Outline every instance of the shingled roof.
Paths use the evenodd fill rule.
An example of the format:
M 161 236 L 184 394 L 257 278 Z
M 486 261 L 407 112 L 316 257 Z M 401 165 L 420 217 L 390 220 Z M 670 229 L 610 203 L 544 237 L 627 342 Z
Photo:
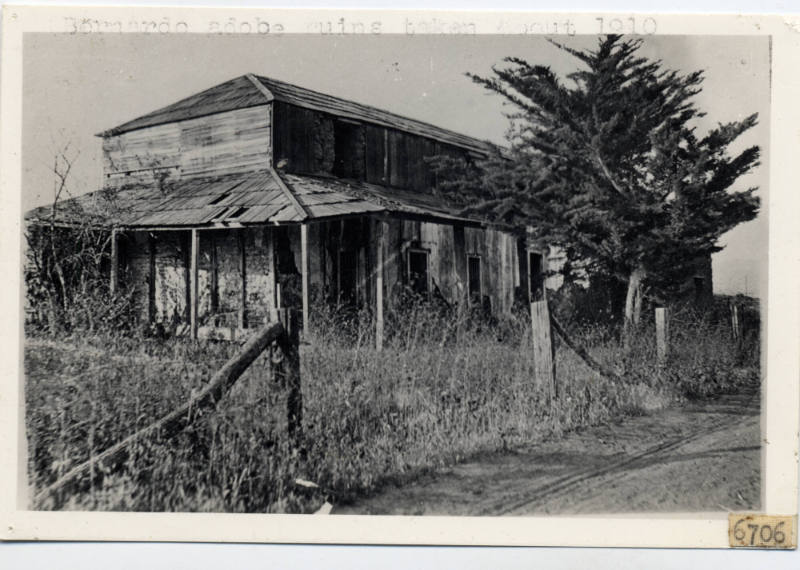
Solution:
M 489 152 L 492 147 L 490 143 L 427 123 L 405 117 L 367 105 L 329 95 L 266 77 L 247 74 L 223 83 L 101 133 L 97 136 L 108 137 L 143 128 L 222 112 L 268 104 L 273 101 L 277 101 L 330 114 L 336 116 L 392 128 L 418 135 L 480 153 Z
M 453 216 L 447 203 L 436 196 L 390 190 L 380 186 L 357 181 L 282 173 L 269 169 L 253 172 L 175 181 L 160 187 L 155 184 L 136 184 L 118 189 L 105 189 L 67 200 L 58 206 L 56 222 L 64 224 L 83 222 L 134 229 L 196 227 L 219 227 L 270 224 L 285 224 L 365 214 L 397 214 L 435 221 L 456 221 L 477 226 L 480 222 Z M 49 222 L 52 212 L 51 206 L 44 206 L 27 212 L 26 220 L 30 222 Z

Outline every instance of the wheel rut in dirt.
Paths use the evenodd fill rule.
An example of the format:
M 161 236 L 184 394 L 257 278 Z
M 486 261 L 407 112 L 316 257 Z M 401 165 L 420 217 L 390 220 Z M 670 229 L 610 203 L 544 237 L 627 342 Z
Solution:
M 741 393 L 687 403 L 684 407 L 665 410 L 648 416 L 631 417 L 619 423 L 597 426 L 569 434 L 564 438 L 509 452 L 482 454 L 454 467 L 426 476 L 406 485 L 388 488 L 373 496 L 335 509 L 333 513 L 473 515 L 570 514 L 587 513 L 708 511 L 757 508 L 760 502 L 760 399 L 756 387 Z

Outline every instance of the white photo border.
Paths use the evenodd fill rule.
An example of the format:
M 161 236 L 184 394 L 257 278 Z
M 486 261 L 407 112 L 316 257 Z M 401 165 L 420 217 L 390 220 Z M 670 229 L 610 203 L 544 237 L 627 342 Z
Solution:
M 204 33 L 221 30 L 231 21 L 253 21 L 259 17 L 281 22 L 283 33 L 305 33 L 322 17 L 333 22 L 341 16 L 364 21 L 380 21 L 382 34 L 404 33 L 403 22 L 412 12 L 389 10 L 299 10 L 204 7 L 200 8 L 118 7 L 4 6 L 0 79 L 0 207 L 7 217 L 0 230 L 1 261 L 9 278 L 2 290 L 0 317 L 6 325 L 0 332 L 0 345 L 6 353 L 0 364 L 0 459 L 0 538 L 10 540 L 172 541 L 357 544 L 615 546 L 698 548 L 727 548 L 727 513 L 647 514 L 604 516 L 444 517 L 335 516 L 175 513 L 49 512 L 26 510 L 24 396 L 22 372 L 21 193 L 22 72 L 22 35 L 31 32 L 80 33 L 129 33 L 140 29 L 110 29 L 105 22 L 154 22 L 156 33 Z M 762 403 L 762 513 L 797 514 L 797 466 L 800 389 L 800 294 L 798 290 L 798 252 L 800 248 L 800 226 L 796 219 L 800 204 L 794 167 L 800 140 L 800 80 L 796 71 L 800 62 L 800 18 L 773 16 L 698 15 L 694 14 L 525 13 L 543 21 L 571 21 L 576 34 L 600 34 L 598 18 L 655 22 L 658 35 L 767 35 L 772 37 L 772 83 L 769 196 L 764 208 L 769 220 L 769 267 L 764 392 Z M 519 33 L 519 12 L 464 12 L 430 11 L 425 17 L 474 22 L 478 34 Z

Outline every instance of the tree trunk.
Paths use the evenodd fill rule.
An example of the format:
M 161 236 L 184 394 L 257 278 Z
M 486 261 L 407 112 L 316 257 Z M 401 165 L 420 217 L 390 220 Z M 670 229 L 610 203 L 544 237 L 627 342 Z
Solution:
M 631 273 L 628 283 L 625 306 L 625 310 L 623 326 L 623 344 L 626 349 L 630 347 L 630 340 L 638 327 L 640 321 L 642 293 L 641 294 L 642 280 L 645 274 L 643 268 L 637 267 Z

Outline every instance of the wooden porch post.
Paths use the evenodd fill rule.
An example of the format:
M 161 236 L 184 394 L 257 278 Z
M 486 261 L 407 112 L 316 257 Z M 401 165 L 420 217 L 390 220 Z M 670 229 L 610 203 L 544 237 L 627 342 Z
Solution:
M 118 246 L 118 231 L 115 227 L 112 231 L 111 237 L 110 284 L 110 293 L 112 296 L 116 294 L 118 286 L 119 255 Z
M 218 266 L 217 243 L 216 234 L 212 231 L 207 234 L 210 239 L 211 267 L 210 286 L 210 311 L 213 316 L 214 314 L 214 326 L 218 326 L 218 321 L 217 314 L 219 310 L 219 289 Z
M 237 232 L 239 252 L 239 264 L 241 287 L 241 293 L 238 314 L 238 328 L 243 329 L 247 328 L 247 290 L 246 267 L 246 240 L 245 229 L 239 229 Z
M 277 319 L 278 299 L 277 282 L 276 269 L 277 265 L 275 261 L 274 229 L 271 227 L 265 227 L 263 231 L 264 246 L 266 251 L 267 261 L 267 286 L 269 294 L 270 310 L 267 319 L 269 321 L 273 321 Z
M 301 223 L 301 264 L 302 286 L 302 301 L 303 323 L 303 328 L 304 334 L 307 334 L 309 323 L 309 270 L 308 247 L 308 223 Z
M 199 251 L 199 229 L 191 229 L 190 248 L 190 321 L 191 339 L 198 339 L 198 292 L 199 294 L 198 279 Z
M 387 227 L 386 221 L 378 220 L 376 226 L 377 235 L 376 244 L 377 249 L 376 256 L 376 293 L 375 297 L 376 315 L 376 349 L 381 352 L 384 339 L 384 262 Z
M 455 273 L 455 278 L 456 282 L 460 287 L 459 294 L 462 299 L 468 298 L 468 286 L 467 265 L 465 235 L 465 227 L 462 225 L 454 225 L 453 230 L 454 250 L 453 248 L 454 262 L 453 266 Z
M 148 276 L 148 322 L 152 324 L 155 320 L 156 310 L 156 253 L 157 245 L 155 236 L 152 232 L 148 232 L 149 275 Z

